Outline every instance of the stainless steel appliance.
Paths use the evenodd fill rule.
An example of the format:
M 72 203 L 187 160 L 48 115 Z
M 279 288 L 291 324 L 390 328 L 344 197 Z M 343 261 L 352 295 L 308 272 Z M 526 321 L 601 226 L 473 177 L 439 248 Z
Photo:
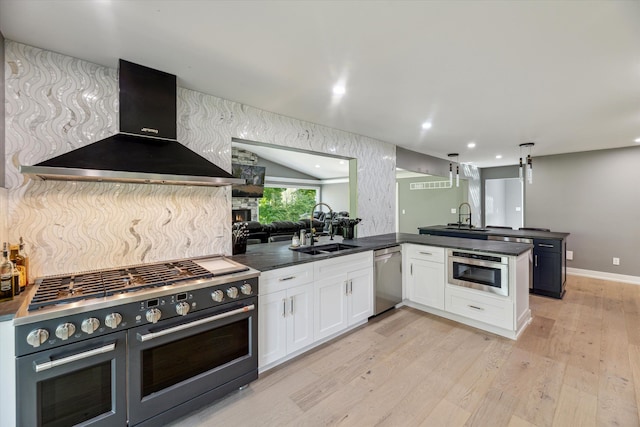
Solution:
M 492 254 L 448 249 L 448 283 L 452 285 L 467 287 L 472 288 L 505 296 L 509 296 L 508 263 L 508 257 L 503 257 Z
M 534 243 L 533 239 L 529 238 L 522 237 L 506 236 L 500 236 L 490 235 L 487 240 L 495 240 L 508 242 L 525 243 L 532 244 Z M 529 290 L 531 291 L 533 288 L 533 255 L 532 251 L 529 255 Z
M 257 301 L 259 272 L 218 256 L 135 266 L 117 269 L 43 278 L 36 280 L 37 288 L 26 313 L 21 313 L 15 320 L 16 327 L 18 426 L 63 426 L 80 424 L 93 426 L 136 425 L 161 425 L 217 399 L 257 378 Z
M 374 252 L 375 286 L 375 295 L 374 316 L 392 308 L 402 301 L 402 258 L 400 245 L 379 250 Z

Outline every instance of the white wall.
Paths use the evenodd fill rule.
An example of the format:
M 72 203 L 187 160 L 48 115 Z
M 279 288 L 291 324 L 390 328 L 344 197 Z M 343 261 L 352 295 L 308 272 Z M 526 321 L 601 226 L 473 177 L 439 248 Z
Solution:
M 25 238 L 31 258 L 31 269 L 36 276 L 65 273 L 218 253 L 231 254 L 231 200 L 229 187 L 217 188 L 129 184 L 32 181 L 18 172 L 18 164 L 31 165 L 103 138 L 117 132 L 117 70 L 7 40 L 5 44 L 6 122 L 6 179 L 9 196 L 10 240 L 15 241 L 20 234 Z M 232 137 L 354 158 L 358 158 L 357 181 L 357 210 L 363 220 L 358 229 L 360 237 L 393 232 L 395 221 L 395 148 L 392 144 L 275 114 L 199 92 L 178 88 L 178 141 L 229 171 L 231 167 L 231 141 Z
M 327 203 L 335 212 L 344 211 L 349 211 L 349 182 L 344 182 L 346 183 L 322 184 L 321 191 L 322 202 Z

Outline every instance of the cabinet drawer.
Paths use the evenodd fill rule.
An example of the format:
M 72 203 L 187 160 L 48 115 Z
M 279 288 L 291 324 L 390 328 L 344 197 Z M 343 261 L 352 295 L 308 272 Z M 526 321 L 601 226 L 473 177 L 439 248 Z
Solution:
M 557 252 L 561 252 L 562 244 L 562 240 L 548 240 L 534 239 L 534 246 L 535 250 Z
M 373 268 L 373 252 L 371 251 L 364 252 L 348 255 L 340 256 L 315 262 L 314 264 L 315 268 L 314 273 L 316 278 L 320 278 L 338 275 L 364 268 Z
M 403 250 L 407 250 L 407 258 L 415 258 L 423 260 L 435 262 L 444 263 L 445 255 L 445 249 L 441 247 L 437 247 L 421 245 L 410 244 L 405 246 Z
M 306 263 L 305 264 L 271 270 L 261 273 L 259 278 L 260 294 L 265 295 L 277 291 L 313 282 L 314 276 L 314 270 L 313 263 Z
M 447 285 L 446 294 L 446 300 L 445 309 L 450 312 L 469 318 L 510 330 L 514 330 L 513 302 L 507 299 L 505 300 L 483 295 L 480 293 L 465 289 L 457 289 Z

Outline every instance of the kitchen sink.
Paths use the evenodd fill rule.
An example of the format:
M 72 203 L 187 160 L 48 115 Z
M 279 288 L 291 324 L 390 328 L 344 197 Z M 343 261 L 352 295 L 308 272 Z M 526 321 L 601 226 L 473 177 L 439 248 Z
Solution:
M 328 254 L 351 249 L 357 248 L 358 246 L 351 245 L 339 243 L 333 243 L 331 244 L 327 244 L 311 246 L 307 246 L 293 249 L 292 250 L 312 255 Z
M 477 228 L 461 227 L 451 226 L 449 227 L 444 227 L 447 229 L 451 230 L 470 231 L 479 231 L 483 232 L 484 231 L 488 231 L 487 229 L 481 228 Z

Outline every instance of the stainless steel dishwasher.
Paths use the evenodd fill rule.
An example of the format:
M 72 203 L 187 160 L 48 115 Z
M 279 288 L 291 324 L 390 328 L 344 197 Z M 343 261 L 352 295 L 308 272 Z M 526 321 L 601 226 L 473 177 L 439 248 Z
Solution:
M 377 315 L 393 307 L 402 301 L 402 273 L 401 269 L 402 263 L 401 246 L 395 246 L 389 248 L 381 249 L 374 252 L 375 283 L 375 300 L 374 315 Z

